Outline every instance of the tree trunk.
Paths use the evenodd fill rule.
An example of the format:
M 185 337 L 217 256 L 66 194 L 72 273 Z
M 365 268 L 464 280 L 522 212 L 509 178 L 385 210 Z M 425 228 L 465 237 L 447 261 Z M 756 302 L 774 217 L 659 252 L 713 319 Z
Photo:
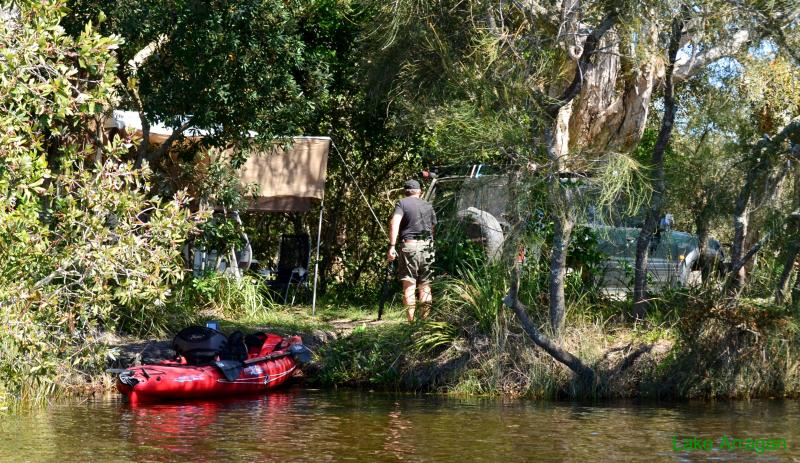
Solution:
M 705 268 L 707 263 L 706 263 L 705 258 L 708 248 L 708 239 L 710 234 L 709 225 L 709 221 L 711 209 L 708 204 L 704 204 L 695 218 L 695 229 L 698 239 L 699 263 L 701 268 Z
M 563 151 L 587 151 L 592 153 L 627 152 L 635 148 L 643 135 L 646 125 L 654 88 L 659 87 L 666 77 L 666 67 L 662 58 L 655 53 L 641 58 L 640 51 L 655 48 L 659 35 L 658 23 L 647 21 L 636 33 L 635 44 L 630 36 L 619 34 L 606 34 L 600 43 L 604 53 L 598 55 L 594 62 L 587 66 L 580 94 L 575 100 L 575 106 L 564 129 L 565 135 L 557 134 L 557 138 L 565 141 Z M 727 38 L 721 38 L 712 46 L 694 46 L 692 52 L 676 59 L 672 78 L 675 83 L 683 82 L 704 69 L 708 65 L 724 57 L 733 55 L 743 48 L 751 37 L 746 29 L 732 32 Z M 697 29 L 691 33 L 684 34 L 679 45 L 685 44 L 692 39 L 691 34 L 701 31 Z
M 673 18 L 668 53 L 668 61 L 665 73 L 664 112 L 659 133 L 652 154 L 651 165 L 653 180 L 653 190 L 650 209 L 637 240 L 634 289 L 634 314 L 637 319 L 643 318 L 646 312 L 647 301 L 646 297 L 647 287 L 647 261 L 650 244 L 659 224 L 665 191 L 664 168 L 664 156 L 671 137 L 676 111 L 675 104 L 673 78 L 673 71 L 682 33 L 684 20 L 679 17 Z
M 776 289 L 775 299 L 778 304 L 785 302 L 786 293 L 788 290 L 789 281 L 797 258 L 800 253 L 800 241 L 798 238 L 800 235 L 800 221 L 796 218 L 800 207 L 800 165 L 797 160 L 793 162 L 794 178 L 794 183 L 792 203 L 793 212 L 790 216 L 790 223 L 788 229 L 790 243 L 784 261 L 784 267 Z
M 557 336 L 563 326 L 565 314 L 565 286 L 566 262 L 568 251 L 568 247 L 574 223 L 574 219 L 567 214 L 554 217 L 554 233 L 550 266 L 549 304 L 551 327 L 555 336 Z
M 709 203 L 709 197 L 707 193 L 708 187 L 700 185 L 703 191 L 696 195 L 694 199 L 694 205 L 690 208 L 695 214 L 694 222 L 695 224 L 695 231 L 698 238 L 698 263 L 704 274 L 704 280 L 708 275 L 705 274 L 706 270 L 710 268 L 709 262 L 706 262 L 706 255 L 708 247 L 708 240 L 710 232 L 709 227 L 709 223 L 713 210 Z M 707 125 L 700 137 L 695 147 L 692 157 L 697 157 L 700 150 L 704 144 L 712 126 Z
M 792 288 L 791 297 L 792 306 L 794 307 L 796 311 L 800 310 L 800 268 L 799 266 L 796 272 L 794 284 Z
M 636 249 L 634 273 L 633 308 L 633 314 L 636 319 L 640 320 L 644 318 L 646 314 L 648 302 L 647 295 L 648 253 L 652 237 L 657 228 L 658 215 L 654 215 L 654 211 L 661 210 L 661 193 L 654 189 L 653 193 L 652 204 L 643 226 L 638 236 Z M 659 196 L 658 200 L 655 196 Z
M 341 250 L 339 243 L 340 225 L 341 223 L 340 218 L 344 213 L 343 209 L 346 195 L 346 188 L 344 182 L 340 188 L 333 189 L 333 194 L 329 195 L 332 199 L 328 208 L 326 216 L 328 219 L 327 226 L 323 227 L 323 233 L 320 268 L 320 293 L 325 294 L 331 279 L 337 255 Z M 330 185 L 335 188 L 337 185 Z
M 733 290 L 737 290 L 742 287 L 745 277 L 742 262 L 742 257 L 744 252 L 745 238 L 747 234 L 749 222 L 749 204 L 751 191 L 757 175 L 760 169 L 753 167 L 748 174 L 744 186 L 737 197 L 734 207 L 734 218 L 733 222 L 734 234 L 731 251 L 731 274 L 729 277 L 729 287 Z
M 703 283 L 707 282 L 711 276 L 713 270 L 719 270 L 721 263 L 716 257 L 716 253 L 709 253 L 708 248 L 708 242 L 710 234 L 710 229 L 709 222 L 712 211 L 711 205 L 706 202 L 704 202 L 695 218 L 696 233 L 698 238 L 698 259 L 696 264 L 700 269 Z M 687 270 L 691 271 L 691 267 Z
M 534 129 L 534 140 L 539 135 L 539 139 L 544 141 L 550 166 L 550 174 L 548 180 L 548 197 L 551 208 L 551 214 L 555 222 L 549 281 L 549 309 L 553 331 L 557 335 L 563 323 L 566 308 L 564 293 L 567 251 L 574 222 L 574 207 L 568 185 L 562 188 L 560 174 L 567 164 L 566 155 L 567 140 L 560 137 L 568 134 L 567 123 L 572 110 L 572 102 L 581 92 L 586 74 L 591 65 L 591 60 L 604 36 L 616 23 L 619 19 L 616 12 L 606 14 L 599 25 L 589 34 L 584 42 L 581 54 L 577 61 L 574 77 L 560 97 L 545 107 L 545 117 L 539 133 Z M 538 120 L 534 113 L 534 121 Z
M 794 264 L 800 251 L 800 247 L 796 241 L 791 244 L 789 249 L 787 250 L 784 261 L 784 267 L 778 282 L 775 294 L 775 301 L 777 304 L 781 304 L 785 302 L 785 297 L 791 275 L 794 268 Z

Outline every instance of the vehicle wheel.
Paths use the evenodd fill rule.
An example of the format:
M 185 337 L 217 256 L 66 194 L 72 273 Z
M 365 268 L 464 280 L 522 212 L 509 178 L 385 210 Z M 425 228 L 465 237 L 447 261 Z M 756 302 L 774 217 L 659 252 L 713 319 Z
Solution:
M 472 240 L 481 244 L 485 251 L 489 261 L 494 261 L 500 257 L 504 240 L 504 236 L 502 228 L 499 222 L 492 214 L 473 207 L 458 211 L 457 217 L 466 224 L 466 234 Z

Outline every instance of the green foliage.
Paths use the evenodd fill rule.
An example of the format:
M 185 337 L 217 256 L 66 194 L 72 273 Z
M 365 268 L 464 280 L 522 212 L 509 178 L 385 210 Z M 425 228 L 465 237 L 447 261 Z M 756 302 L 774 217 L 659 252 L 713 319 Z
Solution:
M 115 105 L 116 61 L 112 53 L 120 44 L 119 38 L 99 35 L 89 23 L 75 38 L 65 35 L 59 23 L 66 11 L 64 1 L 17 2 L 18 14 L 0 22 L 0 79 L 5 83 L 0 93 L 0 121 L 4 128 L 0 137 L 0 255 L 0 322 L 5 327 L 0 333 L 0 389 L 14 400 L 39 398 L 67 385 L 70 378 L 98 370 L 106 361 L 102 333 L 119 329 L 140 334 L 162 329 L 171 313 L 165 308 L 173 286 L 184 277 L 180 248 L 193 225 L 194 216 L 184 207 L 188 199 L 183 193 L 169 199 L 148 195 L 150 173 L 146 170 L 133 170 L 130 164 L 121 161 L 125 150 L 116 139 L 104 143 L 95 127 L 103 123 L 100 117 Z
M 381 329 L 365 328 L 357 328 L 348 336 L 330 343 L 320 354 L 321 359 L 320 372 L 317 379 L 324 384 L 341 384 L 345 385 L 376 384 L 387 386 L 397 383 L 400 377 L 398 362 L 411 347 L 413 327 L 407 324 L 398 324 Z
M 646 130 L 633 155 L 627 155 L 623 153 L 613 153 L 607 156 L 601 163 L 596 188 L 597 192 L 593 207 L 601 220 L 604 216 L 609 216 L 608 223 L 614 223 L 621 217 L 628 217 L 635 216 L 643 207 L 650 202 L 651 187 L 649 182 L 645 181 L 647 177 L 642 166 L 649 164 L 649 156 L 655 143 L 656 132 Z
M 800 393 L 800 378 L 797 374 L 797 368 L 800 363 L 800 353 L 796 349 L 800 328 L 796 316 L 791 314 L 786 307 L 746 299 L 728 304 L 719 304 L 718 299 L 687 297 L 677 327 L 678 340 L 673 352 L 658 368 L 659 376 L 654 378 L 649 386 L 654 394 L 661 396 L 700 398 L 745 398 L 767 396 L 795 396 Z
M 106 19 L 102 25 L 104 31 L 121 35 L 126 40 L 120 49 L 120 60 L 127 63 L 139 55 L 139 67 L 127 66 L 118 71 L 130 94 L 132 108 L 141 107 L 151 123 L 162 122 L 174 127 L 182 125 L 181 117 L 191 116 L 193 126 L 216 129 L 212 143 L 220 146 L 233 141 L 246 141 L 248 131 L 256 131 L 262 141 L 271 142 L 273 136 L 299 134 L 320 101 L 326 97 L 330 76 L 327 55 L 307 40 L 301 24 L 305 16 L 316 17 L 318 1 L 238 1 L 220 0 L 209 3 L 158 0 L 117 2 L 111 5 L 93 0 L 74 0 L 69 3 L 73 12 L 66 26 L 73 34 L 88 20 L 101 13 Z M 151 46 L 153 53 L 143 59 L 141 52 Z
M 451 345 L 457 338 L 459 334 L 459 329 L 455 326 L 447 322 L 437 321 L 425 320 L 420 323 L 417 331 L 412 335 L 414 348 L 419 353 L 427 353 Z
M 447 319 L 452 320 L 459 326 L 466 327 L 475 326 L 479 332 L 490 333 L 496 322 L 498 314 L 502 307 L 502 300 L 506 291 L 507 271 L 502 264 L 497 264 L 477 267 L 469 264 L 465 264 L 459 268 L 454 276 L 435 283 L 434 292 L 441 295 L 435 301 L 436 312 Z
M 240 228 L 234 219 L 220 216 L 214 216 L 197 227 L 201 233 L 195 241 L 195 247 L 209 251 L 215 250 L 220 253 L 228 252 L 232 247 L 239 250 L 244 244 L 244 240 L 241 233 Z
M 202 276 L 193 278 L 185 284 L 181 286 L 173 303 L 190 309 L 196 313 L 208 317 L 224 318 L 241 321 L 246 320 L 257 320 L 262 317 L 263 313 L 274 309 L 266 282 L 256 277 L 249 275 L 245 275 L 238 279 L 228 274 L 217 272 L 211 272 Z
M 484 161 L 514 165 L 520 172 L 511 243 L 527 252 L 520 297 L 540 324 L 545 318 L 551 214 L 556 212 L 539 174 L 549 170 L 538 133 L 543 110 L 572 78 L 575 59 L 568 54 L 572 32 L 561 28 L 557 14 L 520 10 L 518 2 L 439 1 L 355 2 L 344 0 L 237 1 L 125 0 L 111 4 L 94 0 L 69 0 L 69 15 L 62 0 L 18 1 L 19 13 L 0 25 L 0 203 L 0 311 L 0 321 L 10 330 L 0 333 L 0 409 L 9 399 L 49 392 L 67 370 L 94 371 L 103 363 L 102 331 L 156 332 L 203 315 L 257 323 L 303 317 L 272 308 L 264 283 L 249 277 L 238 281 L 218 274 L 185 281 L 178 252 L 194 225 L 206 219 L 186 212 L 187 197 L 165 175 L 174 158 L 152 166 L 159 172 L 132 171 L 120 146 L 101 137 L 102 116 L 121 105 L 138 110 L 150 121 L 178 128 L 190 114 L 192 125 L 215 130 L 203 144 L 229 147 L 256 130 L 261 141 L 298 133 L 331 135 L 346 161 L 330 153 L 321 270 L 333 306 L 358 303 L 371 309 L 381 279 L 386 240 L 355 187 L 349 169 L 383 222 L 394 205 L 386 191 L 427 164 Z M 730 206 L 750 145 L 764 134 L 770 135 L 798 110 L 796 66 L 774 57 L 771 44 L 683 84 L 676 136 L 667 157 L 669 206 L 684 230 L 707 212 L 716 237 L 730 229 Z M 330 351 L 327 381 L 393 382 L 397 377 L 398 352 L 430 353 L 474 335 L 491 336 L 506 328 L 500 311 L 508 276 L 504 265 L 487 265 L 477 245 L 447 228 L 437 235 L 440 284 L 436 291 L 436 320 L 413 328 L 398 327 L 379 333 L 360 328 Z M 598 178 L 563 186 L 580 210 L 583 188 L 597 194 L 597 212 L 602 216 L 618 206 L 628 216 L 648 201 L 644 169 L 657 132 L 648 126 L 634 156 L 592 152 L 580 139 L 594 129 L 584 116 L 570 121 L 570 169 L 585 169 L 584 157 L 599 155 Z M 678 3 L 601 1 L 584 2 L 581 22 L 591 25 L 612 8 L 626 19 L 615 27 L 625 85 L 645 75 L 662 37 L 647 40 L 643 24 L 658 25 L 677 12 Z M 592 279 L 602 259 L 590 229 L 576 228 L 571 244 L 567 290 L 571 317 L 607 320 L 616 307 L 593 297 Z M 236 210 L 244 199 L 231 173 L 242 157 L 207 164 L 195 147 L 181 146 L 178 164 L 192 195 Z M 691 51 L 702 51 L 742 22 L 728 24 L 735 9 L 729 1 L 694 4 L 700 16 Z M 316 210 L 307 215 L 244 219 L 260 258 L 276 254 L 266 243 L 291 226 L 297 232 L 316 228 Z M 239 243 L 239 231 L 230 220 L 204 222 L 201 246 L 222 250 Z M 649 324 L 674 323 L 680 308 L 697 294 L 675 290 L 655 300 Z M 770 293 L 780 265 L 763 258 L 743 295 L 756 299 Z M 758 209 L 751 226 L 775 230 L 789 197 L 785 191 Z M 618 113 L 614 111 L 588 114 L 589 119 L 637 125 L 635 113 Z M 480 375 L 509 367 L 499 354 L 464 382 L 485 385 Z M 543 378 L 558 370 L 539 361 L 531 374 Z M 592 94 L 628 105 L 629 94 Z M 797 41 L 793 23 L 786 31 L 778 46 Z M 136 67 L 120 65 L 149 50 Z M 608 140 L 607 146 L 627 145 L 632 140 Z M 580 98 L 573 106 L 576 115 L 585 109 Z M 202 170 L 206 183 L 191 183 Z M 793 238 L 788 231 L 774 250 Z M 619 90 L 620 79 L 606 89 Z
M 597 290 L 594 286 L 597 282 L 596 280 L 600 278 L 603 270 L 603 264 L 606 260 L 609 257 L 600 250 L 598 242 L 598 232 L 587 226 L 579 226 L 573 231 L 573 235 L 568 248 L 569 259 L 575 263 L 573 267 L 575 271 L 573 273 L 582 283 L 581 289 L 592 290 Z
M 435 267 L 437 275 L 457 275 L 460 270 L 465 267 L 479 267 L 485 264 L 486 254 L 480 244 L 473 241 L 466 235 L 463 224 L 456 219 L 448 221 L 440 219 L 439 231 L 436 238 L 436 254 Z

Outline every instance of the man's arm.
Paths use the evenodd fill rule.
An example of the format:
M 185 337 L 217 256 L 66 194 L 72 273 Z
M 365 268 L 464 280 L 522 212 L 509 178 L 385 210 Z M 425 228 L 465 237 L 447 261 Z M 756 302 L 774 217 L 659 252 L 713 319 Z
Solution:
M 402 214 L 395 213 L 392 217 L 390 221 L 389 228 L 389 249 L 387 253 L 387 258 L 390 262 L 394 260 L 397 255 L 395 247 L 396 246 L 399 233 L 400 225 L 402 218 Z

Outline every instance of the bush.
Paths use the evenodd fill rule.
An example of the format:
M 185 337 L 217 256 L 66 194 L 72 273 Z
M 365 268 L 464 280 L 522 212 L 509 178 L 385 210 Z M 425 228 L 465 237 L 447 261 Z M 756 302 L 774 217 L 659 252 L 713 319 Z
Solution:
M 353 385 L 368 384 L 388 386 L 393 384 L 397 385 L 402 377 L 398 367 L 402 364 L 401 359 L 410 349 L 412 343 L 411 336 L 415 327 L 404 323 L 381 329 L 367 328 L 356 328 L 349 336 L 332 342 L 320 353 L 321 357 L 320 372 L 316 379 L 325 384 L 342 384 Z
M 257 320 L 263 318 L 264 311 L 273 308 L 273 303 L 267 285 L 262 279 L 249 275 L 244 275 L 239 280 L 228 274 L 216 272 L 211 272 L 196 278 L 193 278 L 181 286 L 173 303 L 182 307 L 184 312 L 219 318 L 223 317 L 238 320 Z
M 0 318 L 0 393 L 13 401 L 47 396 L 84 373 L 95 372 L 105 364 L 106 349 L 102 340 L 103 332 L 119 329 L 137 334 L 163 330 L 172 314 L 166 310 L 172 287 L 184 277 L 180 248 L 197 218 L 185 208 L 188 198 L 182 193 L 170 199 L 149 196 L 149 170 L 135 170 L 123 160 L 127 152 L 119 140 L 101 141 L 93 128 L 102 123 L 102 115 L 115 106 L 116 62 L 112 53 L 120 40 L 95 33 L 89 24 L 78 38 L 67 37 L 59 24 L 66 10 L 65 2 L 52 0 L 39 2 L 16 2 L 18 10 L 0 23 L 0 49 L 4 50 L 4 59 L 0 61 L 0 79 L 9 86 L 0 103 L 0 224 Z

